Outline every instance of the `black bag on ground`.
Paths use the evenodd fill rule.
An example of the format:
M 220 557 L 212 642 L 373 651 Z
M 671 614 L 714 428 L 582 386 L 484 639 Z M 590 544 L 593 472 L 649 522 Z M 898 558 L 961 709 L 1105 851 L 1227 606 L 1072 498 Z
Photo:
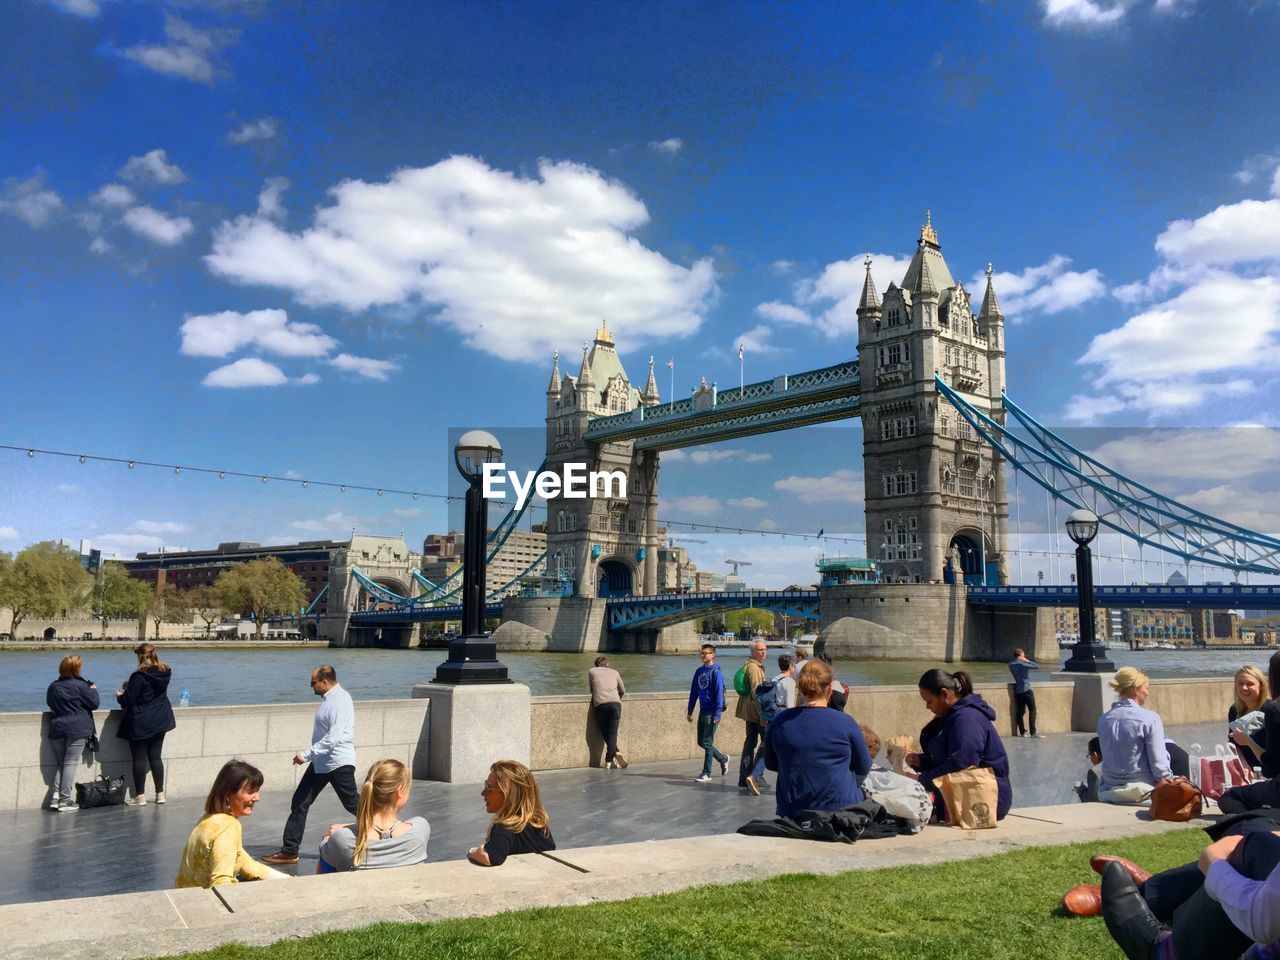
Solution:
M 123 805 L 126 798 L 125 778 L 121 776 L 114 778 L 104 774 L 88 783 L 75 783 L 76 801 L 81 808 L 91 808 L 118 805 Z
M 910 833 L 917 829 L 914 824 L 902 818 L 889 815 L 879 803 L 868 799 L 839 810 L 829 811 L 803 810 L 793 818 L 782 817 L 752 820 L 737 829 L 740 834 L 851 843 L 861 839 L 878 839 Z

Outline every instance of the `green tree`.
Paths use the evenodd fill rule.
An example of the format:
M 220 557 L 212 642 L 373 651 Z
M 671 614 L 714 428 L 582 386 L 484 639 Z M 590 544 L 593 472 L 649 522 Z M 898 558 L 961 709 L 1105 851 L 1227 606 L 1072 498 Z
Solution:
M 0 607 L 8 608 L 12 615 L 11 633 L 16 639 L 21 622 L 31 616 L 54 617 L 83 606 L 93 578 L 82 568 L 76 552 L 51 541 L 45 541 L 31 545 L 19 552 L 15 558 L 0 563 Z
M 186 604 L 189 610 L 199 619 L 205 623 L 205 633 L 206 637 L 211 633 L 213 624 L 219 621 L 224 614 L 224 610 L 217 589 L 210 585 L 201 585 L 186 591 Z
M 148 583 L 130 576 L 123 564 L 116 562 L 107 562 L 102 565 L 99 576 L 93 584 L 90 596 L 90 604 L 93 614 L 102 623 L 102 637 L 106 636 L 108 625 L 114 620 L 136 618 L 140 619 L 145 615 L 153 591 Z
M 221 574 L 215 585 L 223 609 L 253 615 L 255 622 L 255 638 L 260 640 L 265 621 L 269 618 L 286 614 L 295 614 L 304 609 L 307 603 L 306 589 L 301 579 L 284 565 L 278 558 L 270 557 L 238 564 Z
M 167 581 L 164 586 L 148 598 L 147 607 L 147 615 L 154 625 L 154 636 L 159 641 L 161 625 L 165 623 L 190 623 L 192 610 L 189 604 L 187 592 L 179 590 L 176 584 Z
M 772 633 L 774 626 L 774 618 L 772 612 L 755 608 L 733 610 L 725 614 L 725 625 L 730 632 L 740 633 L 745 625 L 752 632 Z

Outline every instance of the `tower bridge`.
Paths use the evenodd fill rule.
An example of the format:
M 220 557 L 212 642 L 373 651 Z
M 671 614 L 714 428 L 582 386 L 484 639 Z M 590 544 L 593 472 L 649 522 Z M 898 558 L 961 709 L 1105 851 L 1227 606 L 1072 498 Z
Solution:
M 560 472 L 565 463 L 584 464 L 588 471 L 622 471 L 628 478 L 625 495 L 548 503 L 546 583 L 554 586 L 533 596 L 504 596 L 501 586 L 488 600 L 501 604 L 500 642 L 522 649 L 684 650 L 696 643 L 691 621 L 710 612 L 757 605 L 820 621 L 832 650 L 858 656 L 954 659 L 1005 659 L 1016 646 L 1046 657 L 1057 656 L 1055 630 L 1043 608 L 1071 602 L 1075 589 L 1009 586 L 1007 463 L 1065 504 L 1094 509 L 1104 526 L 1171 554 L 1241 571 L 1280 573 L 1280 541 L 1199 513 L 1111 471 L 1039 424 L 1005 395 L 1005 322 L 989 263 L 980 308 L 974 314 L 969 291 L 953 278 L 931 220 L 926 219 L 904 277 L 878 293 L 868 260 L 857 313 L 856 359 L 721 391 L 704 380 L 689 398 L 661 400 L 651 357 L 643 389 L 632 385 L 605 325 L 585 344 L 577 374 L 563 374 L 557 352 L 546 391 L 546 458 L 542 468 Z M 699 595 L 657 595 L 659 474 L 661 451 L 861 417 L 866 531 L 882 582 L 824 585 L 817 591 Z M 352 628 L 368 629 L 448 618 L 459 585 L 425 583 L 421 592 L 350 616 Z M 1169 595 L 1103 586 L 1098 603 L 1178 606 Z M 512 511 L 491 538 L 489 556 L 494 556 L 521 515 Z M 1218 606 L 1236 598 L 1201 590 L 1199 606 Z M 1019 433 L 1005 426 L 1012 415 Z

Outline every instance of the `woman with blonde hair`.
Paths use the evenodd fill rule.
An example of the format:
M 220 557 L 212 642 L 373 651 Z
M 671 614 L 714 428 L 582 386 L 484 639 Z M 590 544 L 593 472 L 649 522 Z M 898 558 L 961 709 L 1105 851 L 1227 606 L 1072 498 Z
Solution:
M 1138 804 L 1145 800 L 1158 782 L 1174 777 L 1160 715 L 1144 707 L 1149 691 L 1149 678 L 1136 667 L 1124 667 L 1117 671 L 1110 685 L 1119 697 L 1099 719 L 1097 729 L 1103 761 L 1098 797 L 1101 802 L 1117 804 Z
M 421 816 L 402 821 L 398 816 L 410 797 L 411 773 L 406 765 L 393 758 L 375 762 L 369 769 L 360 792 L 355 823 L 333 826 L 321 841 L 318 873 L 385 868 L 418 864 L 426 861 L 430 829 L 428 821 Z
M 556 845 L 549 828 L 549 819 L 543 807 L 537 782 L 528 767 L 514 760 L 499 760 L 492 765 L 482 791 L 487 811 L 493 816 L 484 844 L 468 851 L 468 859 L 480 866 L 499 866 L 511 855 L 542 852 L 556 849 Z
M 117 736 L 130 742 L 134 795 L 126 804 L 146 805 L 145 783 L 147 772 L 151 772 L 155 789 L 155 803 L 165 804 L 165 774 L 162 755 L 165 734 L 177 727 L 173 709 L 167 697 L 167 691 L 172 675 L 170 668 L 161 661 L 154 646 L 143 642 L 133 650 L 138 660 L 138 666 L 128 679 L 123 689 L 116 691 L 116 697 L 122 708 L 123 714 Z
M 1251 767 L 1261 765 L 1261 758 L 1266 746 L 1265 729 L 1261 723 L 1251 730 L 1243 729 L 1234 729 L 1229 725 L 1251 713 L 1261 712 L 1268 699 L 1268 681 L 1261 670 L 1251 665 L 1245 665 L 1234 674 L 1234 701 L 1228 712 L 1228 738 L 1233 741 L 1245 763 Z
M 1263 728 L 1251 736 L 1240 730 L 1232 730 L 1232 739 L 1239 746 L 1250 749 L 1258 755 L 1263 778 L 1252 783 L 1228 789 L 1218 801 L 1219 808 L 1224 814 L 1239 813 L 1264 807 L 1280 807 L 1280 763 L 1280 699 L 1280 652 L 1276 652 L 1269 659 L 1266 688 L 1271 696 L 1260 707 L 1263 717 Z
M 77 769 L 86 746 L 96 734 L 93 711 L 99 707 L 99 695 L 95 684 L 81 677 L 83 662 L 81 656 L 72 654 L 62 658 L 59 668 L 59 678 L 51 683 L 46 693 L 46 702 L 51 714 L 49 734 L 56 756 L 54 790 L 48 809 L 58 812 L 70 812 L 78 809 L 72 794 Z

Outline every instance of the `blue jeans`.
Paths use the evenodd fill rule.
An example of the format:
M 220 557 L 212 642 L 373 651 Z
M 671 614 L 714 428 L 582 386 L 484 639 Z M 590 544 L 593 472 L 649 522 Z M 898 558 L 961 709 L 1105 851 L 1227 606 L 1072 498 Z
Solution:
M 745 780 L 748 776 L 758 780 L 764 776 L 764 725 L 750 721 L 746 721 L 746 735 L 742 749 L 739 770 L 739 786 L 745 786 Z
M 723 763 L 727 763 L 728 757 L 717 749 L 714 744 L 715 735 L 718 727 L 711 714 L 700 712 L 697 721 L 697 743 L 704 751 L 704 761 L 702 773 L 709 776 L 711 773 L 713 760 Z

